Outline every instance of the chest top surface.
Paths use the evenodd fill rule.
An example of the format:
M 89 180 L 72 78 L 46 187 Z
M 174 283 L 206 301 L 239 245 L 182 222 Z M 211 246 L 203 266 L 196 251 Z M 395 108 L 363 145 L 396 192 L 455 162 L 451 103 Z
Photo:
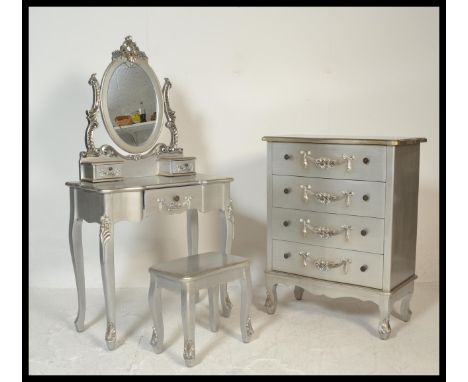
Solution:
M 304 143 L 329 144 L 342 144 L 371 145 L 394 146 L 417 144 L 424 142 L 427 142 L 427 139 L 422 137 L 391 137 L 351 136 L 330 136 L 308 135 L 286 135 L 282 136 L 264 136 L 262 140 L 270 142 Z

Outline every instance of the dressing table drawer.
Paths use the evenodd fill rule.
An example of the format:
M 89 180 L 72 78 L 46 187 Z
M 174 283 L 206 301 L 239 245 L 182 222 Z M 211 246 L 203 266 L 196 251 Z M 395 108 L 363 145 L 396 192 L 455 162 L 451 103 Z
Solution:
M 184 187 L 177 187 L 166 189 L 148 190 L 144 192 L 144 214 L 147 216 L 159 212 L 163 212 L 171 214 L 180 213 L 184 212 L 190 209 L 202 209 L 202 191 L 201 186 L 188 186 Z
M 294 143 L 275 143 L 273 146 L 272 168 L 275 175 L 291 175 L 328 178 L 379 181 L 386 181 L 386 149 L 384 146 L 364 145 L 342 145 L 320 144 Z
M 272 208 L 272 237 L 275 239 L 306 243 L 326 247 L 330 247 L 382 254 L 384 241 L 384 219 L 355 216 L 349 215 L 333 214 L 278 208 Z
M 273 242 L 273 270 L 326 280 L 376 288 L 382 288 L 383 255 L 377 255 L 369 253 L 334 249 L 275 240 Z
M 315 178 L 309 178 L 293 176 L 285 176 L 273 175 L 273 206 L 277 207 L 308 210 L 312 211 L 374 217 L 383 218 L 385 213 L 385 183 L 377 182 Z

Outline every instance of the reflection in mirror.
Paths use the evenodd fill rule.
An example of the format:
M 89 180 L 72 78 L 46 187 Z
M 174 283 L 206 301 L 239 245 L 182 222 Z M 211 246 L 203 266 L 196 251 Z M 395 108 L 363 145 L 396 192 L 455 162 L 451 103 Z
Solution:
M 157 101 L 154 88 L 151 80 L 143 69 L 136 63 L 131 64 L 123 63 L 115 69 L 109 82 L 108 93 L 108 111 L 115 130 L 122 139 L 128 144 L 134 146 L 139 146 L 145 143 L 152 133 L 155 126 Z

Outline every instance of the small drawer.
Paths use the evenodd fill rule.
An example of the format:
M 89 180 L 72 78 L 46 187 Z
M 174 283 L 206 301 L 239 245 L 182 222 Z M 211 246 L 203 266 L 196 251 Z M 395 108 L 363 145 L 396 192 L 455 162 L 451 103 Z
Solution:
M 176 176 L 191 175 L 196 173 L 195 166 L 195 158 L 191 157 L 181 157 L 173 156 L 167 155 L 169 156 L 161 156 L 158 161 L 159 165 L 159 171 L 158 175 L 167 176 Z
M 277 207 L 308 210 L 312 211 L 345 214 L 383 218 L 385 211 L 385 183 L 377 182 L 315 178 L 311 178 L 292 176 L 283 176 L 273 175 L 273 206 Z
M 289 242 L 273 240 L 273 260 L 272 262 L 273 270 L 325 280 L 382 289 L 383 269 L 383 255 L 378 255 L 362 252 L 333 249 L 315 246 Z
M 335 248 L 336 248 L 383 254 L 384 232 L 384 219 L 337 214 L 321 213 L 279 208 L 273 208 L 272 213 L 272 234 L 274 239 L 284 240 Z
M 101 165 L 96 165 L 95 168 L 95 178 L 97 179 L 112 178 L 121 178 L 122 176 L 122 165 L 120 164 L 105 164 Z
M 360 145 L 305 144 L 299 143 L 273 143 L 273 158 L 272 168 L 273 174 L 280 175 L 291 175 L 340 179 L 350 179 L 359 180 L 380 181 L 384 182 L 386 179 L 386 146 Z
M 144 192 L 144 213 L 146 217 L 155 213 L 162 212 L 172 214 L 181 213 L 185 212 L 189 209 L 202 209 L 202 195 L 201 186 L 189 186 L 185 187 L 178 187 L 167 189 L 162 189 L 148 190 Z

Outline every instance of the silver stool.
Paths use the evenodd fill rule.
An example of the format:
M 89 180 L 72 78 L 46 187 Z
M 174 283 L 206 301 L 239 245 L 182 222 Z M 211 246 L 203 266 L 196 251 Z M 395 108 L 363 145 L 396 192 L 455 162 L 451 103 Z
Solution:
M 183 355 L 186 366 L 193 366 L 195 362 L 195 302 L 199 289 L 208 289 L 209 297 L 209 306 L 210 328 L 215 333 L 219 327 L 219 289 L 220 285 L 239 279 L 241 284 L 241 303 L 240 324 L 243 343 L 249 342 L 253 331 L 251 324 L 250 309 L 252 298 L 252 292 L 249 260 L 241 257 L 214 252 L 210 252 L 181 258 L 153 266 L 149 269 L 150 275 L 149 303 L 153 321 L 153 330 L 151 343 L 156 353 L 163 352 L 164 330 L 162 311 L 161 288 L 166 288 L 181 291 L 182 318 L 184 333 L 184 350 Z

